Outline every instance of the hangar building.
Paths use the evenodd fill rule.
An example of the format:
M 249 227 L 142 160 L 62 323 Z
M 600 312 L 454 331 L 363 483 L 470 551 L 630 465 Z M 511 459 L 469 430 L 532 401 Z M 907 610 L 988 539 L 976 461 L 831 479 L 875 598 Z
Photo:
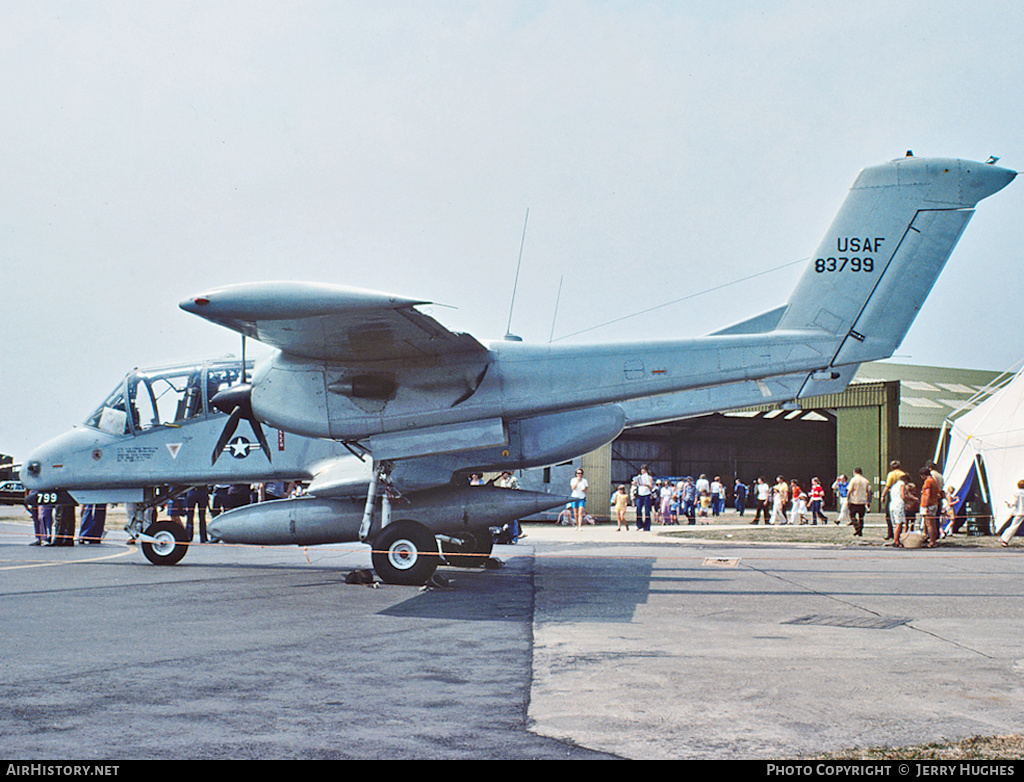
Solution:
M 707 415 L 627 430 L 612 443 L 581 458 L 591 487 L 602 487 L 588 494 L 588 512 L 597 518 L 608 518 L 608 496 L 615 485 L 629 483 L 644 463 L 656 477 L 719 476 L 730 489 L 737 478 L 750 486 L 760 475 L 771 484 L 779 474 L 809 487 L 811 477 L 818 477 L 827 490 L 827 507 L 835 507 L 829 488 L 840 472 L 850 476 L 855 466 L 877 487 L 884 484 L 889 462 L 897 459 L 912 474 L 933 457 L 944 419 L 961 408 L 1002 374 L 997 372 L 872 362 L 862 365 L 851 384 L 841 393 L 805 399 L 797 411 L 773 405 Z

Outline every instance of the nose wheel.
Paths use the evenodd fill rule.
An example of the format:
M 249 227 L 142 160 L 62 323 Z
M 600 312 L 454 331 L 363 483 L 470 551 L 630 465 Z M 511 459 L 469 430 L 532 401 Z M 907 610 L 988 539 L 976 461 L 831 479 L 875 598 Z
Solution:
M 178 524 L 172 521 L 160 521 L 149 526 L 144 534 L 139 539 L 143 553 L 150 562 L 156 565 L 173 565 L 180 561 L 187 551 L 188 543 L 185 530 Z
M 432 576 L 439 563 L 439 549 L 433 533 L 420 523 L 408 520 L 389 523 L 373 542 L 371 558 L 375 572 L 385 583 L 401 585 L 422 585 Z

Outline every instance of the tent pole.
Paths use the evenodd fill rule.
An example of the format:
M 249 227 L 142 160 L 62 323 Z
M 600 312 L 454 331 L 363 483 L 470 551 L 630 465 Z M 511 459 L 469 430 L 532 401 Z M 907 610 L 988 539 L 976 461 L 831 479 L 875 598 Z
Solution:
M 984 472 L 980 454 L 976 452 L 975 457 L 976 472 L 978 479 L 978 485 L 982 494 L 982 498 L 985 503 L 989 503 L 989 488 L 987 485 L 987 476 Z
M 942 464 L 945 468 L 945 459 L 940 460 L 940 456 L 944 453 L 944 443 L 948 428 L 949 423 L 948 419 L 944 419 L 940 431 L 933 460 L 935 464 Z

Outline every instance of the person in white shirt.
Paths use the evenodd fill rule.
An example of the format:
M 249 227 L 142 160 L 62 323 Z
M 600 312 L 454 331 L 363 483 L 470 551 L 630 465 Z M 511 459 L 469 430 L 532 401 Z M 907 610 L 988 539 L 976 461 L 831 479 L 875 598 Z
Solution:
M 636 477 L 637 492 L 636 525 L 638 530 L 650 531 L 654 484 L 654 479 L 649 473 L 646 464 L 640 468 L 640 474 Z
M 1017 491 L 1015 495 L 1013 504 L 1007 503 L 1011 511 L 1012 517 L 1008 525 L 1000 537 L 1000 541 L 1002 546 L 1006 547 L 1016 534 L 1024 519 L 1024 480 L 1019 480 L 1017 484 Z
M 755 488 L 756 494 L 756 506 L 754 519 L 749 523 L 757 525 L 762 515 L 765 524 L 769 523 L 770 494 L 771 488 L 763 477 L 759 477 Z
M 906 525 L 905 511 L 906 511 L 904 492 L 906 484 L 902 473 L 890 488 L 889 495 L 890 499 L 889 512 L 894 532 L 893 547 L 904 547 L 900 539 Z
M 721 481 L 720 476 L 715 476 L 714 480 L 710 484 L 710 488 L 709 492 L 712 500 L 712 516 L 720 516 L 724 509 L 725 499 L 725 488 Z
M 578 469 L 575 476 L 570 482 L 572 500 L 571 505 L 575 510 L 576 522 L 576 528 L 581 530 L 582 526 L 588 483 L 584 476 L 584 470 Z

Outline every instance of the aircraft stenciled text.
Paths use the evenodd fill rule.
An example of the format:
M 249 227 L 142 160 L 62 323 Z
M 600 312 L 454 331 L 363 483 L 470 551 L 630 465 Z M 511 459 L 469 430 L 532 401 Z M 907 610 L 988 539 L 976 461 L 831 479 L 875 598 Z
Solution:
M 819 273 L 830 272 L 841 272 L 845 271 L 856 272 L 873 272 L 874 268 L 874 259 L 870 257 L 830 257 L 828 258 L 818 258 L 815 262 L 815 271 Z
M 836 256 L 824 258 L 816 258 L 815 263 L 815 272 L 820 273 L 833 272 L 837 273 L 846 271 L 870 273 L 874 271 L 874 254 L 881 252 L 882 245 L 885 241 L 885 237 L 844 237 L 836 238 Z M 852 255 L 852 253 L 872 253 L 872 256 L 860 255 Z
M 132 446 L 128 447 L 119 447 L 117 450 L 117 457 L 116 461 L 119 463 L 130 463 L 146 461 L 150 460 L 158 450 L 156 447 L 146 446 Z
M 837 253 L 856 253 L 865 252 L 877 254 L 881 251 L 881 245 L 885 241 L 885 237 L 864 238 L 854 237 L 837 237 Z

